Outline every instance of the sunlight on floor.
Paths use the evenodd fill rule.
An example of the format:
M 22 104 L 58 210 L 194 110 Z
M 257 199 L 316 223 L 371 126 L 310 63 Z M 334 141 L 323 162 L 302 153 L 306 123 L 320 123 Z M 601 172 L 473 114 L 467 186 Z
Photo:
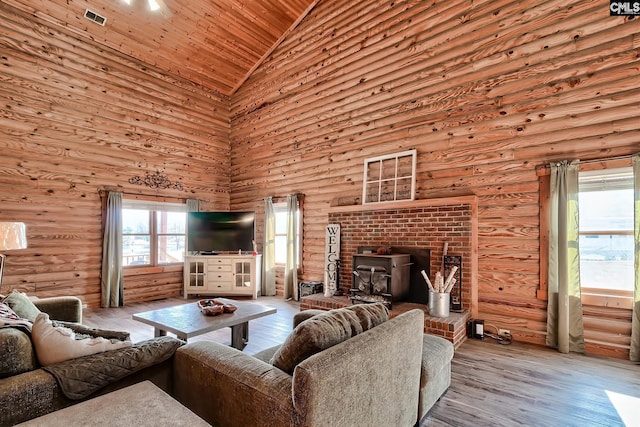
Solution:
M 640 397 L 635 397 L 623 394 L 621 394 L 609 391 L 605 391 L 609 399 L 618 413 L 621 419 L 627 427 L 635 427 L 640 426 L 640 411 L 638 411 L 638 407 L 640 407 Z

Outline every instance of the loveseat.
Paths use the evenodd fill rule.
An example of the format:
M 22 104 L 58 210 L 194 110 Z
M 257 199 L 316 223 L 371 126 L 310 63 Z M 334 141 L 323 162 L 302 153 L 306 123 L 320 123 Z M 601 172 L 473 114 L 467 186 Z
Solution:
M 166 353 L 158 358 L 158 362 L 114 381 L 87 396 L 79 398 L 69 398 L 53 374 L 39 365 L 29 333 L 12 326 L 0 328 L 0 426 L 9 426 L 31 419 L 96 396 L 145 380 L 150 380 L 165 391 L 170 393 L 172 384 L 172 356 L 175 350 L 182 342 L 168 336 L 135 344 L 123 351 L 128 351 L 120 356 L 130 359 L 129 354 L 141 354 L 161 345 Z M 18 297 L 12 299 L 12 308 L 21 313 L 20 317 L 31 318 L 41 311 L 47 313 L 54 319 L 80 325 L 82 319 L 82 301 L 75 297 L 60 297 L 39 299 L 31 302 Z M 83 356 L 66 364 L 73 368 L 77 367 L 76 362 L 95 360 L 102 355 Z M 54 369 L 66 366 L 63 362 L 50 367 Z M 92 328 L 84 328 L 78 325 L 84 331 L 88 331 Z M 111 354 L 120 354 L 116 349 Z
M 424 355 L 425 337 L 423 332 L 424 314 L 419 310 L 412 310 L 390 319 L 382 303 L 336 309 L 326 312 L 301 314 L 294 319 L 294 330 L 283 344 L 251 356 L 219 343 L 204 341 L 188 344 L 177 350 L 174 356 L 174 397 L 205 420 L 215 426 L 395 426 L 413 426 L 443 392 L 450 380 L 450 364 L 453 348 L 444 345 L 446 355 L 433 358 Z M 425 373 L 425 365 L 431 370 Z

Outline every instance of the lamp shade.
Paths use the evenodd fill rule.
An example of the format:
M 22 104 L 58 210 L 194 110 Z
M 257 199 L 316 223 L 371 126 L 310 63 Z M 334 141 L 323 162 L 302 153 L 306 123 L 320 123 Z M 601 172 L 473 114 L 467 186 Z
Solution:
M 23 249 L 27 248 L 26 227 L 24 223 L 20 222 L 0 222 L 0 250 L 10 250 Z

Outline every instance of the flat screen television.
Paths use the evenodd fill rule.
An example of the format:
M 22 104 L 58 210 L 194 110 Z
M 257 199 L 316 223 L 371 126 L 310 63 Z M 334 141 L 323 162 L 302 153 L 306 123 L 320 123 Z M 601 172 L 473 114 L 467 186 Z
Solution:
M 187 212 L 187 251 L 206 253 L 248 251 L 252 251 L 255 238 L 255 212 L 230 212 Z

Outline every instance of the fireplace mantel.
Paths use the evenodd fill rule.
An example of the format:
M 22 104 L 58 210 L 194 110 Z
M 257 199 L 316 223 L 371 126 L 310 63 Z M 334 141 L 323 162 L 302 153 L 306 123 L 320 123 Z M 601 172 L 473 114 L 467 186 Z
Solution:
M 478 197 L 474 195 L 468 195 L 466 196 L 458 196 L 407 201 L 390 202 L 374 203 L 362 205 L 354 205 L 336 206 L 328 208 L 328 213 L 356 212 L 367 211 L 372 211 L 389 210 L 415 208 L 466 204 L 471 205 L 473 210 L 477 213 Z
M 336 218 L 351 214 L 357 215 L 364 212 L 374 212 L 387 213 L 390 211 L 396 211 L 422 209 L 434 211 L 431 208 L 438 210 L 447 210 L 447 207 L 466 206 L 470 211 L 470 218 L 468 217 L 470 229 L 470 233 L 468 242 L 469 246 L 468 258 L 469 268 L 469 285 L 470 303 L 467 307 L 472 318 L 478 318 L 478 197 L 474 195 L 468 195 L 439 198 L 415 200 L 409 201 L 387 202 L 372 204 L 359 205 L 337 206 L 328 208 L 327 215 L 330 216 L 332 221 Z

